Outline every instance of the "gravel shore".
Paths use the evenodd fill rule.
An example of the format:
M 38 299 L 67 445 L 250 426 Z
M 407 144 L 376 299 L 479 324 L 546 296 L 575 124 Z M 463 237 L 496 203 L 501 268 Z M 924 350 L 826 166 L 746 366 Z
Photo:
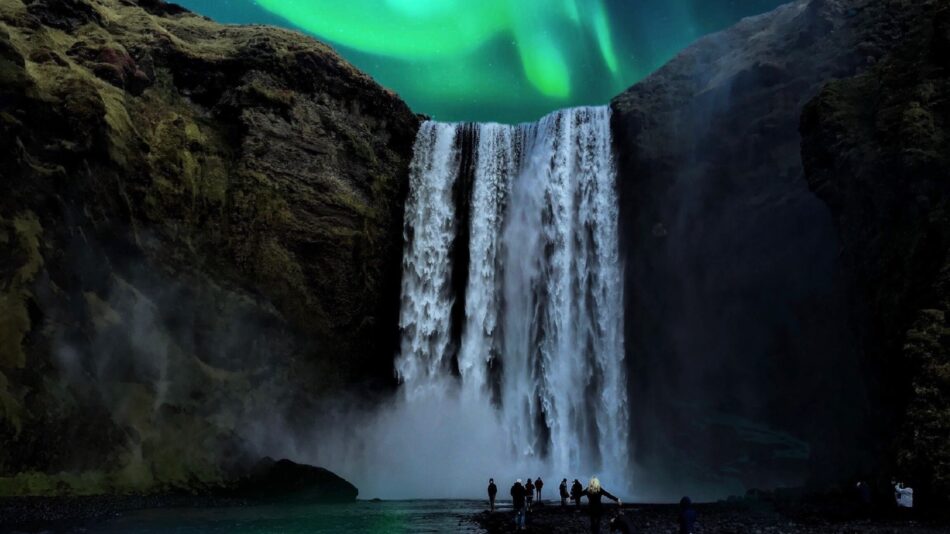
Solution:
M 950 525 L 933 523 L 906 518 L 880 518 L 870 519 L 822 518 L 823 512 L 803 505 L 799 508 L 777 507 L 767 503 L 725 503 L 695 505 L 698 515 L 696 534 L 718 533 L 729 534 L 820 534 L 870 533 L 917 534 L 950 533 Z M 550 505 L 536 508 L 528 516 L 527 532 L 560 534 L 590 532 L 586 506 L 579 510 L 572 507 L 562 508 L 557 504 Z M 623 506 L 623 513 L 632 520 L 638 534 L 677 534 L 678 505 L 634 505 Z M 491 534 L 515 532 L 512 511 L 502 510 L 491 513 L 486 511 L 476 515 L 472 520 Z M 604 517 L 602 532 L 607 533 L 606 523 L 618 514 L 617 506 L 609 506 Z

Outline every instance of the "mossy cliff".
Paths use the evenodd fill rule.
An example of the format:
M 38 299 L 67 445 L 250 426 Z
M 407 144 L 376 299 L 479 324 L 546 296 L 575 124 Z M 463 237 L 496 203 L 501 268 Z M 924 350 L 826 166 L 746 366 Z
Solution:
M 359 383 L 365 388 L 388 384 L 397 325 L 402 206 L 417 118 L 400 99 L 345 62 L 330 48 L 296 33 L 273 28 L 223 26 L 158 0 L 1 0 L 0 9 L 0 343 L 0 494 L 154 490 L 215 484 L 244 462 L 243 424 L 250 420 L 305 419 L 321 397 Z
M 937 509 L 950 510 L 950 196 L 950 7 L 944 2 L 915 2 L 919 17 L 908 28 L 898 50 L 863 74 L 829 84 L 806 108 L 802 123 L 803 154 L 809 185 L 831 207 L 843 242 L 842 259 L 854 276 L 853 318 L 862 333 L 862 350 L 875 372 L 875 393 L 883 400 L 876 414 L 882 432 L 875 438 L 880 444 L 884 468 L 895 476 L 915 483 L 919 501 Z

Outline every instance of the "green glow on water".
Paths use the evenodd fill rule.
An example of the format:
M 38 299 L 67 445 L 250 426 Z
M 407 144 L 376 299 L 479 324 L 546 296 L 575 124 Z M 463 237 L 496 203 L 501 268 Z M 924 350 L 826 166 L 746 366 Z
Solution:
M 767 11 L 784 0 L 176 0 L 181 4 L 223 22 L 277 24 L 300 29 L 334 45 L 344 57 L 398 93 L 417 111 L 444 120 L 492 120 L 506 122 L 532 120 L 559 107 L 603 103 L 654 70 L 697 37 L 731 24 L 743 16 Z

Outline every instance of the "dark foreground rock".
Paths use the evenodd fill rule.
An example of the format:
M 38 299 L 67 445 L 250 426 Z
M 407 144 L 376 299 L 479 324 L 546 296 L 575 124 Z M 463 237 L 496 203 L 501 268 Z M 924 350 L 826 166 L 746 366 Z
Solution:
M 698 519 L 695 534 L 721 533 L 726 534 L 843 534 L 848 533 L 897 534 L 925 534 L 950 532 L 950 527 L 907 518 L 831 520 L 822 518 L 821 512 L 805 507 L 797 507 L 782 510 L 769 505 L 749 503 L 717 503 L 696 505 Z M 570 507 L 563 509 L 555 504 L 537 508 L 529 516 L 527 532 L 561 534 L 590 532 L 590 524 L 585 507 L 580 510 Z M 639 534 L 673 534 L 677 532 L 678 505 L 624 505 L 623 512 Z M 512 511 L 502 511 L 491 513 L 486 511 L 475 516 L 472 520 L 490 534 L 515 532 Z M 617 507 L 609 507 L 602 524 L 602 532 L 608 533 L 608 521 L 618 516 Z
M 359 493 L 356 487 L 341 477 L 323 468 L 300 464 L 285 459 L 277 461 L 266 457 L 258 463 L 247 477 L 240 480 L 233 492 L 235 496 L 253 499 L 284 499 L 291 497 L 305 499 L 309 502 L 330 503 L 339 503 L 355 501 Z

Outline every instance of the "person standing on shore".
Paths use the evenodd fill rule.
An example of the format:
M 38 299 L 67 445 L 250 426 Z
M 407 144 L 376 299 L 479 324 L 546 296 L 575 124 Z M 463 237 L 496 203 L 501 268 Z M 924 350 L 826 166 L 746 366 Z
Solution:
M 543 480 L 539 477 L 535 480 L 536 496 L 536 500 L 539 504 L 540 503 L 542 498 L 541 496 L 542 490 L 543 484 L 544 486 Z
M 892 482 L 895 494 L 895 501 L 899 509 L 913 509 L 913 496 L 914 492 L 913 488 L 905 486 L 903 482 Z
M 577 508 L 580 508 L 581 502 L 581 495 L 584 489 L 578 479 L 574 479 L 571 489 L 571 497 L 574 501 Z
M 679 522 L 679 534 L 693 534 L 695 531 L 695 525 L 697 517 L 696 511 L 692 506 L 691 500 L 688 496 L 684 496 L 680 501 Z
M 561 506 L 564 507 L 567 505 L 567 501 L 569 497 L 567 480 L 566 478 L 562 480 L 559 486 L 559 493 L 561 501 Z
M 515 522 L 517 530 L 524 530 L 526 522 L 526 504 L 525 502 L 526 492 L 525 488 L 522 484 L 521 479 L 517 479 L 514 485 L 511 487 L 510 494 L 512 498 L 513 508 L 515 512 Z
M 600 526 L 603 510 L 602 498 L 606 497 L 616 502 L 618 506 L 622 506 L 621 501 L 602 487 L 598 478 L 594 475 L 591 479 L 587 488 L 583 490 L 582 495 L 588 497 L 588 509 L 590 517 L 591 534 L 600 534 Z
M 490 509 L 491 513 L 495 511 L 495 501 L 497 493 L 497 487 L 494 482 L 493 478 L 489 480 L 489 484 L 487 488 L 488 497 L 489 497 Z
M 526 509 L 530 512 L 532 507 L 535 491 L 535 485 L 530 477 L 525 485 L 526 497 Z

